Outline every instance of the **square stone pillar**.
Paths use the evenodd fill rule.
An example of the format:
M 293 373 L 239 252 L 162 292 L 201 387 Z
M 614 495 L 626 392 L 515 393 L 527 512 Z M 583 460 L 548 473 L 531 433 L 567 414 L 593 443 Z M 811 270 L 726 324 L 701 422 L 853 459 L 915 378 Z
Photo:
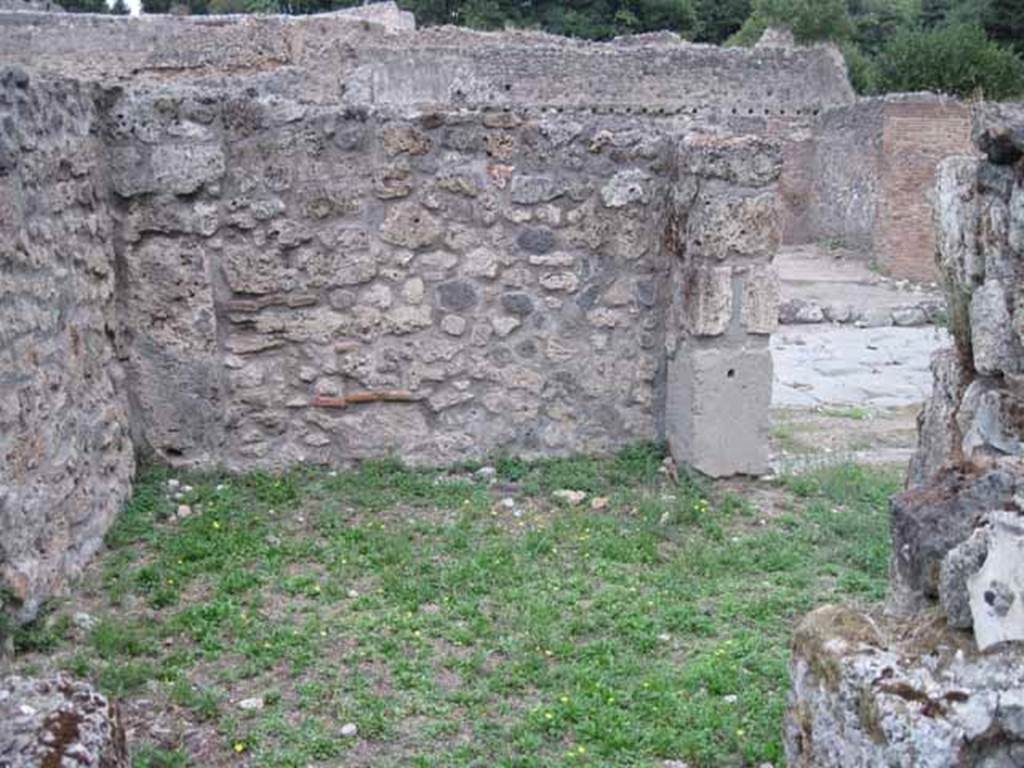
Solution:
M 771 263 L 781 241 L 781 210 L 775 186 L 782 166 L 778 145 L 755 137 L 714 137 L 693 134 L 681 141 L 673 236 L 672 293 L 666 343 L 668 353 L 665 431 L 673 458 L 712 477 L 764 473 L 769 467 L 768 443 L 773 370 L 768 338 L 777 326 L 779 282 Z

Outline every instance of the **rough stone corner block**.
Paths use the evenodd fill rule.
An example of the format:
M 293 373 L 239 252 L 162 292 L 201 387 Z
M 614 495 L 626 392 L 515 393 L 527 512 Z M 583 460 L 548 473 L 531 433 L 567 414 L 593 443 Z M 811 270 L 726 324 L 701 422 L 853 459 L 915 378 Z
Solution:
M 716 267 L 700 266 L 689 270 L 684 280 L 685 311 L 686 330 L 696 336 L 719 336 L 728 330 L 733 312 L 732 267 Z
M 795 632 L 790 667 L 792 681 L 784 727 L 787 764 L 793 768 L 847 768 L 853 766 L 933 766 L 937 768 L 968 766 L 1016 767 L 1024 764 L 1024 664 L 1011 646 L 985 655 L 966 647 L 963 633 L 930 624 L 927 632 L 911 633 L 900 622 L 835 606 L 824 606 L 805 617 Z M 894 646 L 888 640 L 901 633 L 914 641 Z
M 975 635 L 979 648 L 983 651 L 1003 643 L 1024 641 L 1024 520 L 1013 512 L 994 513 L 984 564 L 980 570 L 968 577 L 967 585 Z
M 746 331 L 751 334 L 767 335 L 777 331 L 779 316 L 779 308 L 781 300 L 781 287 L 779 277 L 773 265 L 755 265 L 746 274 L 741 310 L 741 321 Z
M 0 679 L 0 765 L 12 768 L 36 768 L 40 766 L 80 766 L 84 768 L 127 768 L 129 760 L 124 731 L 117 707 L 89 685 L 59 674 L 53 678 L 35 679 L 14 676 Z
M 737 474 L 763 474 L 768 468 L 768 437 L 772 373 L 772 361 L 769 349 L 734 348 L 692 348 L 687 344 L 679 348 L 668 366 L 668 386 L 666 410 L 666 431 L 671 452 L 676 459 L 714 478 Z

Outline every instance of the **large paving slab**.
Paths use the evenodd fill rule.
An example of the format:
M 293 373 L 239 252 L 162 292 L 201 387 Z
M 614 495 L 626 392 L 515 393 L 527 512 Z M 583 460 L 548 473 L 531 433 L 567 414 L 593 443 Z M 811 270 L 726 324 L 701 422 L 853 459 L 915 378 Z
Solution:
M 790 408 L 823 405 L 855 405 L 879 407 L 898 407 L 924 402 L 931 390 L 930 357 L 934 351 L 951 343 L 946 329 L 930 326 L 908 328 L 886 327 L 865 329 L 827 325 L 783 328 L 773 337 L 772 346 L 775 368 L 773 406 Z

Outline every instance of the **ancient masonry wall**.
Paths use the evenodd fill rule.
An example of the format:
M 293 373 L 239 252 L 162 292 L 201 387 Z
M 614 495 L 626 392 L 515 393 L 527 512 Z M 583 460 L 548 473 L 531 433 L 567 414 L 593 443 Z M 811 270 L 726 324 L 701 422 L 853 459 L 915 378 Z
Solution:
M 114 225 L 106 200 L 101 148 L 96 132 L 96 114 L 88 87 L 65 80 L 32 80 L 23 72 L 8 69 L 0 74 L 0 533 L 0 581 L 25 616 L 92 555 L 128 493 L 134 466 L 124 385 L 114 360 L 112 341 L 115 331 Z
M 924 96 L 886 100 L 882 133 L 881 194 L 875 252 L 879 266 L 894 277 L 934 281 L 937 276 L 934 257 L 936 246 L 933 205 L 930 192 L 935 188 L 939 165 L 944 158 L 974 153 L 971 141 L 971 113 L 969 107 L 955 100 Z
M 481 457 L 500 449 L 522 455 L 600 451 L 657 435 L 667 267 L 662 247 L 672 162 L 670 137 L 635 123 L 583 124 L 553 117 L 536 120 L 509 111 L 434 114 L 409 121 L 336 108 L 307 109 L 294 102 L 233 99 L 205 104 L 201 95 L 154 93 L 110 105 L 112 187 L 121 201 L 124 238 L 121 348 L 129 374 L 138 441 L 165 460 L 194 466 L 279 467 L 302 461 L 335 463 L 395 453 L 410 461 L 440 464 Z
M 1024 328 L 1024 105 L 978 105 L 973 119 L 979 153 L 945 160 L 939 169 L 935 197 L 938 250 L 955 346 L 934 357 L 935 390 L 919 421 L 919 447 L 911 466 L 907 490 L 891 499 L 892 557 L 890 597 L 884 613 L 827 606 L 807 615 L 795 632 L 791 665 L 792 686 L 784 734 L 789 765 L 826 768 L 855 765 L 1024 766 L 1024 558 L 1024 394 L 1021 389 Z
M 387 4 L 314 16 L 175 17 L 156 16 L 128 19 L 99 15 L 0 12 L 0 56 L 55 73 L 110 82 L 191 77 L 208 79 L 257 77 L 265 90 L 270 82 L 283 79 L 308 102 L 404 107 L 453 106 L 534 106 L 569 111 L 634 113 L 651 116 L 712 116 L 718 124 L 733 116 L 738 119 L 811 117 L 825 109 L 855 101 L 840 54 L 832 47 L 791 48 L 787 47 L 729 48 L 684 43 L 667 32 L 626 38 L 610 43 L 593 43 L 533 32 L 487 33 L 452 27 L 413 30 L 407 14 L 391 14 Z M 373 21 L 352 18 L 360 10 Z
M 451 29 L 415 32 L 407 16 L 387 7 L 311 18 L 135 19 L 20 13 L 0 14 L 0 56 L 25 64 L 6 73 L 0 140 L 3 162 L 3 452 L 0 568 L 22 614 L 27 615 L 93 552 L 129 489 L 134 449 L 181 467 L 277 468 L 300 462 L 337 464 L 392 453 L 412 462 L 442 464 L 507 452 L 528 456 L 608 451 L 632 441 L 668 438 L 678 457 L 711 474 L 762 471 L 770 375 L 767 340 L 775 321 L 777 291 L 769 264 L 781 237 L 780 152 L 775 141 L 731 136 L 811 124 L 821 109 L 852 100 L 842 64 L 830 48 L 735 51 L 687 45 L 663 34 L 600 45 L 529 34 L 491 35 Z
M 720 435 L 708 444 L 686 442 L 700 429 L 720 433 L 716 421 L 690 422 L 673 439 L 684 459 L 712 475 L 762 471 L 771 366 L 732 358 L 751 343 L 765 360 L 777 299 L 766 271 L 779 242 L 775 187 L 781 164 L 774 144 L 754 140 L 692 139 L 678 160 L 678 135 L 632 117 L 607 116 L 581 121 L 553 113 L 490 111 L 433 112 L 413 119 L 277 101 L 154 91 L 107 103 L 109 166 L 123 233 L 120 352 L 127 368 L 137 443 L 166 461 L 192 466 L 281 467 L 300 461 L 335 463 L 395 453 L 413 462 L 440 464 L 480 458 L 499 450 L 527 456 L 606 450 L 664 434 L 667 350 L 681 333 L 701 338 L 685 349 L 735 374 L 750 391 L 730 394 L 716 380 L 674 397 L 670 410 L 704 409 L 712 393 L 723 399 L 720 416 L 735 396 L 745 409 L 730 412 L 754 431 Z M 671 285 L 679 285 L 682 320 L 666 329 Z M 757 265 L 750 284 L 737 276 Z M 676 261 L 683 273 L 670 280 Z

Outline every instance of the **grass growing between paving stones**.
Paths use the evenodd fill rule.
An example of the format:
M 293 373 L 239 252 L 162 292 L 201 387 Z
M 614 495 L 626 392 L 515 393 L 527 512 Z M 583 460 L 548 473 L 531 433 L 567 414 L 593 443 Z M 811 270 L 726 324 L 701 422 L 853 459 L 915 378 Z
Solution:
M 496 462 L 492 481 L 463 470 L 419 471 L 380 461 L 343 474 L 301 469 L 281 476 L 182 476 L 192 488 L 181 502 L 168 498 L 164 468 L 145 471 L 102 556 L 67 602 L 16 636 L 16 669 L 65 668 L 124 700 L 138 766 L 656 766 L 669 759 L 710 766 L 781 764 L 780 725 L 787 685 L 788 640 L 794 619 L 823 601 L 879 600 L 884 590 L 888 549 L 886 499 L 897 487 L 896 475 L 850 466 L 834 467 L 772 485 L 751 481 L 748 488 L 775 499 L 767 516 L 742 493 L 683 477 L 677 486 L 659 471 L 662 453 L 643 445 L 609 459 Z M 576 507 L 552 499 L 558 489 L 585 490 L 588 499 Z M 180 502 L 193 509 L 185 520 L 172 518 Z M 357 724 L 357 736 L 340 735 L 345 723 Z M 262 709 L 241 709 L 245 699 L 256 699 Z
M 865 421 L 871 419 L 871 412 L 865 408 L 854 406 L 849 407 L 835 408 L 825 408 L 821 409 L 822 414 L 828 417 L 850 419 L 856 421 Z

